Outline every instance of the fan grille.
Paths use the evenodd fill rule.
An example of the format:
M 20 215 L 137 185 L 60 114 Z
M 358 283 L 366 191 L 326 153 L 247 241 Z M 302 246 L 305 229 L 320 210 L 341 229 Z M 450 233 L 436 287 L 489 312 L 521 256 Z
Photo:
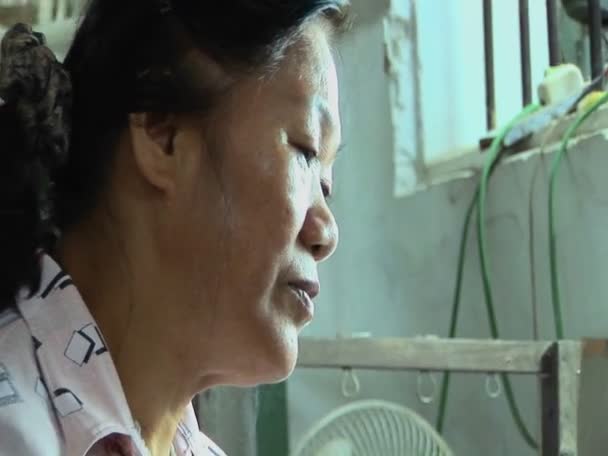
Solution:
M 328 453 L 322 453 L 332 442 L 343 441 L 350 442 L 352 456 L 453 456 L 447 445 L 432 427 L 416 413 L 399 405 L 382 401 L 359 401 L 337 409 L 318 423 L 306 436 L 294 454 L 296 456 L 316 456 Z

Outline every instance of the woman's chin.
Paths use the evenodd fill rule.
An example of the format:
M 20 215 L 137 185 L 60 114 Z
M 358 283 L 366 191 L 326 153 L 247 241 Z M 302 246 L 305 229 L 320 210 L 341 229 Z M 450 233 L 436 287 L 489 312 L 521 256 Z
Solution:
M 275 336 L 270 338 L 266 342 L 266 346 L 260 354 L 258 360 L 255 364 L 255 376 L 258 384 L 269 383 L 277 383 L 283 381 L 292 374 L 296 366 L 298 354 L 298 330 L 295 326 L 291 326 L 279 332 L 275 332 Z

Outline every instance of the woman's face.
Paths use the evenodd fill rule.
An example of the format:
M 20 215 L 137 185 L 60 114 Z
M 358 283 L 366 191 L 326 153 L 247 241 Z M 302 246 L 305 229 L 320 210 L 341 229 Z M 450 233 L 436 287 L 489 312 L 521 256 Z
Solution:
M 164 262 L 182 285 L 171 310 L 162 310 L 169 320 L 179 321 L 172 338 L 181 348 L 178 353 L 191 372 L 199 372 L 202 384 L 210 381 L 242 385 L 279 380 L 291 373 L 296 361 L 298 332 L 313 318 L 314 308 L 312 301 L 319 291 L 318 264 L 332 254 L 338 242 L 338 227 L 326 200 L 332 190 L 332 167 L 341 139 L 337 76 L 325 26 L 318 24 L 309 26 L 301 41 L 290 48 L 277 71 L 264 79 L 252 77 L 237 83 L 204 120 L 204 128 L 195 122 L 185 123 L 174 139 L 175 154 L 181 159 L 178 185 L 168 204 L 167 217 L 159 227 Z

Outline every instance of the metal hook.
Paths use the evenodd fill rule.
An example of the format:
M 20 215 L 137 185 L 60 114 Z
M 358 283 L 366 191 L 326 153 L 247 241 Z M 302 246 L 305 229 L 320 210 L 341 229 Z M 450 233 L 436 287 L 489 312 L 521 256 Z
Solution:
M 501 396 L 502 391 L 502 387 L 500 381 L 499 375 L 496 373 L 489 373 L 486 377 L 485 387 L 487 395 L 492 399 L 495 399 Z
M 356 375 L 350 367 L 343 369 L 343 374 L 341 387 L 342 393 L 345 398 L 350 398 L 354 397 L 358 395 L 360 391 L 360 383 Z
M 434 402 L 437 390 L 437 381 L 433 373 L 426 371 L 420 371 L 417 377 L 417 394 L 419 399 L 421 403 L 426 404 L 430 404 Z M 427 392 L 424 391 L 424 375 L 425 373 L 429 380 L 428 385 L 430 385 L 430 390 Z

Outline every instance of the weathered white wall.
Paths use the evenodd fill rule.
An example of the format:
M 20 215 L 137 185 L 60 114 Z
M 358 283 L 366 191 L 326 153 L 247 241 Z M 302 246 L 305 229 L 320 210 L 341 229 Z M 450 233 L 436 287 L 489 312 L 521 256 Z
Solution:
M 388 2 L 358 0 L 354 2 L 359 23 L 341 48 L 343 98 L 347 150 L 336 169 L 336 194 L 333 207 L 341 226 L 341 244 L 335 256 L 322 267 L 323 288 L 314 322 L 304 335 L 332 337 L 339 333 L 369 331 L 375 336 L 413 336 L 423 334 L 447 335 L 459 241 L 465 213 L 478 178 L 450 182 L 403 199 L 393 198 L 392 136 L 387 81 L 384 71 L 382 22 Z M 488 204 L 488 232 L 499 327 L 503 338 L 524 339 L 532 337 L 531 308 L 529 201 L 532 191 L 537 284 L 536 298 L 542 307 L 540 336 L 552 339 L 547 247 L 546 174 L 550 157 L 534 157 L 501 166 L 492 182 Z M 567 337 L 604 336 L 608 333 L 607 282 L 604 277 L 608 259 L 608 244 L 605 235 L 608 218 L 608 184 L 605 178 L 608 160 L 606 139 L 601 135 L 582 142 L 564 166 L 559 188 L 558 237 Z M 533 454 L 521 440 L 510 417 L 504 396 L 494 401 L 486 396 L 483 376 L 454 376 L 446 423 L 446 438 L 458 456 L 527 456 Z M 483 133 L 483 83 L 468 84 L 466 77 L 442 85 L 435 70 L 424 66 L 428 58 L 423 56 L 423 105 L 433 109 L 425 112 L 425 143 L 436 150 L 476 138 Z M 288 383 L 290 430 L 292 445 L 318 419 L 337 406 L 349 402 L 340 394 L 341 372 L 298 370 Z M 361 398 L 381 398 L 407 405 L 434 422 L 437 404 L 422 405 L 416 395 L 416 374 L 372 373 L 360 372 Z M 472 236 L 466 266 L 459 336 L 481 338 L 489 336 L 474 235 Z M 530 379 L 514 379 L 516 395 L 531 429 L 538 436 L 536 383 Z M 519 67 L 503 68 L 500 73 L 516 87 L 511 111 L 500 116 L 503 122 L 516 111 L 521 99 L 519 89 Z M 425 22 L 419 25 L 419 37 L 428 31 L 435 2 L 417 1 Z M 437 40 L 424 45 L 428 52 L 445 53 L 439 32 L 446 29 L 438 24 Z M 445 55 L 448 72 L 461 62 Z M 510 42 L 513 53 L 517 56 L 518 43 Z M 470 139 L 450 123 L 469 132 Z M 458 43 L 447 43 L 450 50 Z M 449 106 L 438 103 L 449 99 Z M 532 0 L 533 6 L 545 2 Z M 464 53 L 463 60 L 474 58 Z M 506 22 L 516 29 L 518 23 Z

